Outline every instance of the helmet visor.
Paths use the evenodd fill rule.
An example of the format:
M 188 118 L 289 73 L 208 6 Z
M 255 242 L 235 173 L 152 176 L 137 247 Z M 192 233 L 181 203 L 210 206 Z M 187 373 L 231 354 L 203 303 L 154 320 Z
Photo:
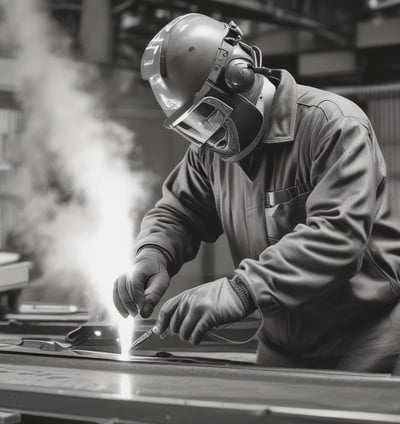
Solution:
M 221 100 L 211 96 L 207 96 L 200 99 L 193 105 L 178 115 L 175 114 L 165 120 L 164 126 L 175 131 L 192 142 L 198 145 L 202 145 L 206 143 L 212 144 L 221 140 L 224 136 L 224 131 L 220 131 L 223 127 L 226 120 L 234 109 Z
M 141 70 L 142 78 L 149 81 L 152 87 L 153 93 L 156 99 L 168 117 L 184 103 L 174 98 L 165 82 L 165 79 L 162 74 L 167 71 L 165 69 L 165 58 L 163 55 L 163 45 L 168 42 L 169 34 L 172 28 L 187 15 L 176 18 L 157 33 L 147 46 L 143 54 L 141 62 Z

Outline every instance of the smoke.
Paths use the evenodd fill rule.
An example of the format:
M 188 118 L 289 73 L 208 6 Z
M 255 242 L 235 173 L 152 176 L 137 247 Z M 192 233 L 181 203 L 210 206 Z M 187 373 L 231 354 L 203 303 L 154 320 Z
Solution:
M 25 251 L 33 254 L 42 271 L 42 282 L 51 285 L 68 300 L 72 290 L 78 291 L 80 299 L 86 296 L 95 303 L 100 302 L 110 313 L 115 314 L 112 302 L 112 283 L 117 276 L 130 267 L 137 215 L 146 198 L 144 176 L 135 158 L 133 134 L 122 126 L 107 119 L 105 112 L 97 98 L 86 90 L 85 68 L 68 55 L 69 42 L 52 23 L 40 2 L 31 0 L 1 0 L 6 25 L 15 44 L 20 84 L 19 96 L 23 107 L 23 129 L 21 138 L 26 166 L 30 168 L 30 188 L 25 195 L 25 202 L 16 231 L 20 245 Z

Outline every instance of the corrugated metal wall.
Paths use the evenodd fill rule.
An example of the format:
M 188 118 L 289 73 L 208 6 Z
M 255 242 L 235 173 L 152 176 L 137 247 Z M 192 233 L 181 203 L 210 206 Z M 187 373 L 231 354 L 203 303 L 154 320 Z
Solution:
M 392 207 L 400 212 L 400 124 L 400 89 L 396 96 L 382 98 L 373 98 L 368 100 L 368 112 L 381 144 L 388 168 Z
M 400 83 L 394 84 L 370 86 L 336 87 L 330 89 L 353 100 L 357 103 L 364 109 L 371 121 L 377 136 L 387 164 L 392 206 L 400 215 L 400 110 Z

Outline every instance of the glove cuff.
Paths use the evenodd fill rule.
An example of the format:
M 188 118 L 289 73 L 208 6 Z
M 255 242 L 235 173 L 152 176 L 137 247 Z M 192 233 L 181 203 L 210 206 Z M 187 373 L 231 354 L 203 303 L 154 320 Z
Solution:
M 145 258 L 145 257 L 154 259 L 158 261 L 166 267 L 168 271 L 169 265 L 168 254 L 163 252 L 163 250 L 157 246 L 158 247 L 151 245 L 145 245 L 137 252 L 136 259 L 140 259 Z
M 237 295 L 241 301 L 244 307 L 247 314 L 253 313 L 256 308 L 256 305 L 255 305 L 251 295 L 245 283 L 244 283 L 235 275 L 229 282 L 232 288 Z

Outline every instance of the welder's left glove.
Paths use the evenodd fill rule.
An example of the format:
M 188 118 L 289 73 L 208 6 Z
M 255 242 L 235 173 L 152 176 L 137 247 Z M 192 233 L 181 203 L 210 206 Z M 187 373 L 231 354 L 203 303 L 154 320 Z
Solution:
M 172 333 L 179 335 L 182 340 L 189 341 L 194 344 L 198 344 L 207 332 L 211 329 L 221 325 L 240 321 L 254 311 L 255 307 L 251 298 L 243 296 L 242 290 L 246 290 L 244 286 L 237 289 L 237 284 L 224 277 L 213 282 L 207 283 L 184 292 L 168 300 L 162 307 L 159 314 L 156 326 L 161 334 L 168 330 Z

